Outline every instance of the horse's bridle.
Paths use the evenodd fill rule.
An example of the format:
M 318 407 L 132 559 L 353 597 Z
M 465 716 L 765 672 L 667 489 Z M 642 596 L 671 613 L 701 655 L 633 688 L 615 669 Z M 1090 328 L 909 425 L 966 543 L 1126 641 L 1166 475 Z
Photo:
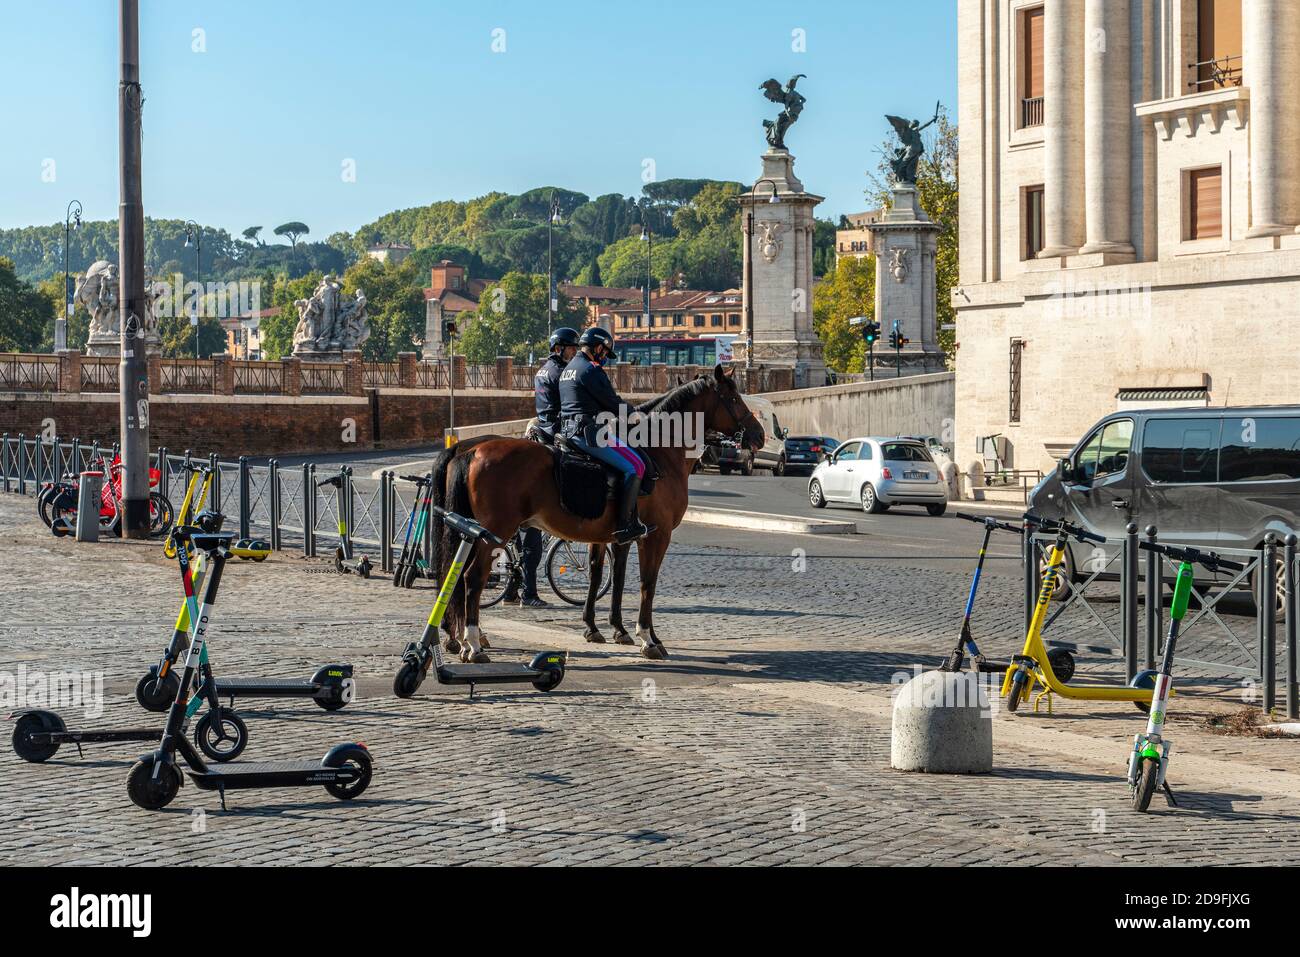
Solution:
M 723 395 L 720 382 L 714 381 L 714 390 L 718 403 L 725 409 L 732 418 L 736 429 L 742 431 L 751 426 L 761 432 L 763 428 L 751 409 L 745 408 L 745 416 L 743 417 L 738 413 L 735 406 L 729 397 Z

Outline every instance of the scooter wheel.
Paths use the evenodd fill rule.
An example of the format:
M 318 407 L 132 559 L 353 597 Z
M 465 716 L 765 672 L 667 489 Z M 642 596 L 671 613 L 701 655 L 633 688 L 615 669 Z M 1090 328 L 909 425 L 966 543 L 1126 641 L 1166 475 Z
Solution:
M 1138 783 L 1133 792 L 1133 807 L 1135 811 L 1144 812 L 1148 809 L 1157 786 L 1160 766 L 1160 761 L 1149 758 L 1144 759 Z
M 1017 670 L 1015 674 L 1012 676 L 1011 685 L 1005 700 L 1005 706 L 1008 711 L 1014 713 L 1017 709 L 1021 701 L 1026 681 L 1026 673 L 1022 670 Z
M 1147 669 L 1138 672 L 1129 682 L 1129 687 L 1140 688 L 1154 691 L 1157 675 L 1156 671 Z M 1150 702 L 1142 701 L 1134 701 L 1134 705 L 1140 712 L 1147 714 L 1150 710 Z
M 394 587 L 401 587 L 404 578 L 405 570 L 405 566 L 400 564 L 394 569 L 392 577 L 392 583 Z
M 406 661 L 399 670 L 394 680 L 393 690 L 395 695 L 400 698 L 411 698 L 418 690 L 424 678 L 421 667 L 415 661 Z
M 345 573 L 346 570 L 343 564 L 344 554 L 342 547 L 341 546 L 336 548 L 334 555 L 334 562 L 336 571 L 340 573 Z
M 194 734 L 195 743 L 206 756 L 215 761 L 222 762 L 233 760 L 241 754 L 248 742 L 248 733 L 246 725 L 236 713 L 224 708 L 221 712 L 221 735 L 218 734 L 218 728 L 214 712 L 208 711 L 196 724 Z
M 19 717 L 16 723 L 12 739 L 14 750 L 24 760 L 34 763 L 42 763 L 54 755 L 59 749 L 58 743 L 36 744 L 31 738 L 35 734 L 53 730 L 41 713 L 29 713 Z
M 339 710 L 346 706 L 347 702 L 340 691 L 333 696 L 325 698 L 316 697 L 312 699 L 321 709 L 331 712 Z
M 357 567 L 357 571 L 360 577 L 369 580 L 371 573 L 372 565 L 367 556 L 364 556 Z
M 338 753 L 332 752 L 326 758 L 331 762 L 329 766 L 337 768 L 351 765 L 357 769 L 359 776 L 351 782 L 337 782 L 324 784 L 325 789 L 332 795 L 341 800 L 350 800 L 357 797 L 367 789 L 372 776 L 372 761 L 367 750 L 359 746 L 344 748 Z
M 179 680 L 173 671 L 161 679 L 151 672 L 143 676 L 136 685 L 135 694 L 138 703 L 147 711 L 160 713 L 167 711 L 177 696 Z
M 558 686 L 561 682 L 564 676 L 562 671 L 554 670 L 549 670 L 544 672 L 542 677 L 532 682 L 535 689 L 544 692 L 549 692 Z
M 136 762 L 129 774 L 127 784 L 128 795 L 137 806 L 150 810 L 157 810 L 167 806 L 176 796 L 181 785 L 181 772 L 172 763 L 162 767 L 156 780 L 153 776 L 155 758 L 152 754 Z
M 1053 648 L 1048 652 L 1047 661 L 1056 677 L 1061 683 L 1069 683 L 1075 672 L 1075 660 L 1073 654 L 1066 648 Z

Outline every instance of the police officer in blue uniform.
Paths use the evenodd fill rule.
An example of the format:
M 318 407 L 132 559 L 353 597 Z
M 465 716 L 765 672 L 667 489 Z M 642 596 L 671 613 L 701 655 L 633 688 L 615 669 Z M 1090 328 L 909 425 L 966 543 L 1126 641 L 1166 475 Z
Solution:
M 539 369 L 535 377 L 536 431 L 543 433 L 546 441 L 552 442 L 560 423 L 560 407 L 559 380 L 561 373 L 578 349 L 579 333 L 571 327 L 559 327 L 550 337 L 550 355 Z
M 620 442 L 611 429 L 602 429 L 596 418 L 603 412 L 617 416 L 624 403 L 611 384 L 603 366 L 604 362 L 616 357 L 613 335 L 607 330 L 594 326 L 586 329 L 579 338 L 579 349 L 560 376 L 559 389 L 561 404 L 561 434 L 576 447 L 619 472 L 623 476 L 617 504 L 615 541 L 625 543 L 640 538 L 654 529 L 641 523 L 637 515 L 637 499 L 646 466 L 637 452 Z

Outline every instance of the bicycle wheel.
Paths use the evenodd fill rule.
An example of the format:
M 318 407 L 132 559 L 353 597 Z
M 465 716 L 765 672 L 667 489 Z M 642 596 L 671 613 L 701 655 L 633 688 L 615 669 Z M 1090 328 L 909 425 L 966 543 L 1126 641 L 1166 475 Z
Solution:
M 172 527 L 175 513 L 171 502 L 162 492 L 150 492 L 150 538 L 159 538 L 166 536 Z
M 480 608 L 491 607 L 501 602 L 505 595 L 512 579 L 520 573 L 513 547 L 508 546 L 495 555 L 489 570 L 488 579 L 484 586 L 480 600 Z
M 547 578 L 557 596 L 567 603 L 580 607 L 585 603 L 590 582 L 589 554 L 586 546 L 557 538 L 547 552 L 546 567 Z M 612 584 L 612 570 L 613 560 L 612 549 L 606 544 L 604 562 L 601 569 L 601 578 L 596 597 L 601 598 L 608 592 Z

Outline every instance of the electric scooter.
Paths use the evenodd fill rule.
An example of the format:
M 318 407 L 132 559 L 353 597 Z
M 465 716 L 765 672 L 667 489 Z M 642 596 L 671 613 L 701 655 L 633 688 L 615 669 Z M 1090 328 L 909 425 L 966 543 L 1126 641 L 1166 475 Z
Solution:
M 61 716 L 54 712 L 40 709 L 21 709 L 8 716 L 16 721 L 12 741 L 15 752 L 28 762 L 41 763 L 54 756 L 62 744 L 76 744 L 80 756 L 84 756 L 81 746 L 87 743 L 111 743 L 125 741 L 157 741 L 160 737 L 160 729 L 69 730 Z M 216 761 L 228 761 L 237 757 L 247 746 L 248 732 L 243 720 L 230 708 L 222 708 L 205 645 L 198 658 L 195 692 L 184 705 L 182 731 L 204 703 L 208 703 L 208 711 L 195 725 L 194 740 L 204 754 Z M 189 556 L 183 548 L 175 552 L 181 571 L 187 602 L 192 603 L 195 586 Z M 188 630 L 188 622 L 193 619 L 183 611 L 176 625 L 177 631 Z
M 1193 585 L 1194 565 L 1200 564 L 1210 571 L 1242 571 L 1245 565 L 1224 559 L 1213 552 L 1202 552 L 1197 549 L 1140 541 L 1139 547 L 1179 561 L 1170 610 L 1170 622 L 1159 669 L 1156 674 L 1147 727 L 1144 733 L 1135 735 L 1129 762 L 1127 779 L 1132 792 L 1132 805 L 1135 811 L 1146 812 L 1157 788 L 1163 788 L 1168 805 L 1178 806 L 1165 778 L 1172 746 L 1163 733 L 1172 682 L 1172 670 L 1181 623 L 1186 614 Z M 1135 683 L 1149 674 L 1145 672 L 1135 676 Z
M 439 684 L 469 684 L 472 699 L 476 684 L 531 683 L 538 691 L 551 691 L 560 684 L 565 674 L 566 655 L 555 652 L 540 652 L 528 663 L 447 664 L 442 661 L 438 632 L 458 580 L 475 546 L 481 541 L 492 547 L 504 547 L 502 540 L 472 520 L 437 506 L 431 506 L 432 512 L 439 515 L 460 540 L 419 642 L 409 643 L 402 655 L 403 663 L 394 680 L 394 694 L 402 698 L 410 698 L 415 694 L 432 666 Z
M 355 690 L 352 664 L 330 664 L 319 667 L 310 679 L 280 678 L 221 678 L 216 681 L 217 695 L 229 698 L 231 708 L 237 697 L 254 698 L 309 697 L 324 710 L 333 711 L 341 709 L 352 700 Z M 137 682 L 135 693 L 138 703 L 147 710 L 160 713 L 166 711 L 177 693 L 180 682 L 174 667 L 188 646 L 191 624 L 189 605 L 183 601 L 172 636 L 157 665 L 153 665 Z M 208 511 L 200 514 L 197 519 L 200 527 L 210 534 L 219 531 L 224 518 L 218 513 Z M 195 559 L 196 577 L 194 588 L 200 588 L 205 568 L 204 556 Z
M 394 569 L 393 586 L 411 588 L 416 576 L 425 573 L 426 563 L 422 556 L 422 544 L 428 521 L 429 509 L 432 503 L 432 488 L 431 475 L 427 473 L 422 476 L 408 475 L 398 477 L 416 485 L 416 500 L 418 504 L 408 515 L 402 548 Z
M 1056 521 L 1026 513 L 1023 517 L 1028 526 L 1055 533 L 1055 540 L 1051 549 L 1022 652 L 1013 657 L 1004 677 L 1001 690 L 1007 710 L 1014 713 L 1022 701 L 1027 700 L 1037 685 L 1042 688 L 1035 699 L 1035 711 L 1043 698 L 1047 699 L 1049 715 L 1052 710 L 1052 695 L 1058 695 L 1066 699 L 1132 702 L 1141 709 L 1150 704 L 1152 692 L 1150 688 L 1128 686 L 1084 685 L 1067 684 L 1053 669 L 1050 656 L 1041 638 L 1057 578 L 1064 566 L 1066 543 L 1071 536 L 1079 542 L 1105 543 L 1105 538 L 1064 520 Z
M 228 548 L 235 537 L 230 533 L 208 533 L 197 527 L 185 527 L 176 532 L 180 552 L 188 545 L 206 554 L 209 567 L 201 605 L 197 609 L 190 578 L 185 578 L 191 620 L 194 625 L 176 697 L 170 707 L 158 750 L 140 757 L 127 777 L 127 794 L 136 805 L 153 811 L 165 807 L 175 798 L 184 779 L 176 757 L 185 763 L 185 773 L 201 790 L 218 790 L 224 811 L 226 790 L 320 785 L 340 800 L 349 800 L 362 794 L 372 778 L 372 760 L 364 743 L 348 743 L 335 746 L 318 761 L 293 760 L 213 766 L 205 763 L 183 734 L 186 706 L 185 690 L 191 686 L 203 654 L 224 567 L 229 557 Z
M 1022 527 L 1001 521 L 991 516 L 975 516 L 963 513 L 956 513 L 957 518 L 984 525 L 984 535 L 967 599 L 962 623 L 957 642 L 941 667 L 941 671 L 956 672 L 962 670 L 966 652 L 969 652 L 973 669 L 981 673 L 1003 673 L 1009 668 L 1009 663 L 989 661 L 980 650 L 971 633 L 970 624 L 975 600 L 990 539 L 995 529 L 1023 535 Z M 1073 676 L 1075 661 L 1070 651 L 1063 648 L 1054 648 L 1048 651 L 1048 658 L 1056 675 L 1063 681 L 1067 681 Z
M 335 551 L 335 568 L 340 574 L 354 573 L 365 579 L 369 578 L 373 566 L 368 556 L 364 555 L 359 559 L 354 559 L 350 528 L 352 516 L 351 485 L 350 480 L 345 483 L 344 476 L 345 471 L 350 478 L 350 470 L 345 467 L 339 474 L 317 482 L 317 487 L 331 486 L 338 490 L 337 526 L 340 542 Z

